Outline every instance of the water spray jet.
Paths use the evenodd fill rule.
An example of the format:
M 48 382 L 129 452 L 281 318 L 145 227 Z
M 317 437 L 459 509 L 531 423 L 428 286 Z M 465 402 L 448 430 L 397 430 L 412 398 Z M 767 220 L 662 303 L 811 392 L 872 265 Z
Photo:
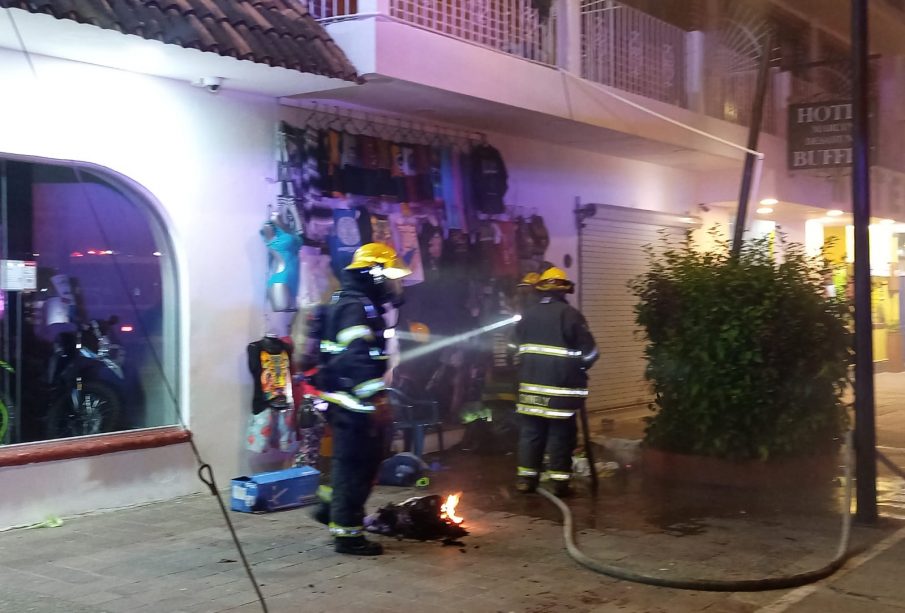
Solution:
M 497 329 L 514 324 L 521 320 L 521 315 L 515 315 L 499 321 L 480 327 L 470 331 L 443 338 L 425 345 L 402 353 L 400 357 L 400 363 L 420 357 L 441 349 L 445 348 Z M 408 334 L 397 330 L 396 335 L 404 339 Z

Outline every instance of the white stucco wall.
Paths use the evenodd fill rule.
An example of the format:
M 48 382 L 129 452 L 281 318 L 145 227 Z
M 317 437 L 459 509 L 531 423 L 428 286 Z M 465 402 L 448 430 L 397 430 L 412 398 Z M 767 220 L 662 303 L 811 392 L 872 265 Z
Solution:
M 37 523 L 52 517 L 65 517 L 84 512 L 109 509 L 168 499 L 180 494 L 200 491 L 200 483 L 194 473 L 192 456 L 187 443 L 160 448 L 127 451 L 92 457 L 0 468 L 0 486 L 7 492 L 0 507 L 0 529 Z M 211 500 L 213 514 L 216 504 Z
M 505 199 L 508 205 L 523 207 L 525 214 L 535 209 L 545 219 L 551 238 L 547 260 L 558 266 L 563 266 L 565 254 L 573 257 L 572 275 L 576 275 L 577 239 L 574 212 L 576 196 L 584 203 L 595 203 L 684 214 L 696 214 L 696 174 L 668 167 L 529 140 L 495 134 L 490 136 L 490 142 L 502 152 L 509 174 L 509 189 Z
M 266 277 L 266 252 L 257 233 L 274 191 L 265 179 L 274 176 L 274 136 L 277 112 L 276 100 L 225 91 L 215 95 L 184 83 L 44 57 L 34 57 L 37 81 L 22 54 L 0 49 L 0 80 L 4 85 L 0 105 L 0 153 L 84 162 L 104 167 L 131 179 L 151 196 L 169 228 L 176 251 L 181 293 L 181 404 L 202 454 L 214 467 L 221 485 L 244 470 L 243 434 L 252 384 L 246 366 L 245 345 L 264 333 L 261 315 Z M 43 465 L 0 470 L 0 485 L 7 491 L 24 491 L 14 484 L 28 482 L 30 495 L 59 514 L 124 504 L 136 497 L 127 472 L 139 476 L 155 466 L 153 458 L 164 451 L 138 451 L 117 469 L 120 476 L 101 488 L 109 461 L 101 457 L 54 464 L 58 479 L 42 479 L 47 470 Z M 156 481 L 155 497 L 161 498 L 202 489 L 195 479 L 169 478 Z M 189 476 L 195 469 L 188 454 L 178 452 L 179 465 Z M 18 524 L 38 519 L 23 505 L 24 516 L 8 520 Z M 78 497 L 83 487 L 93 488 L 91 497 Z

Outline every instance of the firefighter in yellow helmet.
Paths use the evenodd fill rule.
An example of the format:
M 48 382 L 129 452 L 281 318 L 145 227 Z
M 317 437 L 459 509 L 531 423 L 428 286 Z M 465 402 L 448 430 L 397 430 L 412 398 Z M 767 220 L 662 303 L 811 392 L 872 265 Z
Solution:
M 365 540 L 363 532 L 364 507 L 384 455 L 387 429 L 391 422 L 383 378 L 387 368 L 386 340 L 389 336 L 383 316 L 387 304 L 399 307 L 402 301 L 401 278 L 412 272 L 400 261 L 393 248 L 377 243 L 369 243 L 359 248 L 342 274 L 341 287 L 323 313 L 319 366 L 316 382 L 321 398 L 329 402 L 328 420 L 333 430 L 332 489 L 329 511 L 329 524 L 337 552 L 360 555 L 376 555 L 382 553 L 382 545 Z
M 533 305 L 537 298 L 536 285 L 540 277 L 539 273 L 533 272 L 528 272 L 516 286 L 516 294 L 515 298 L 516 304 L 516 311 L 520 314 L 524 312 L 529 306 Z
M 573 453 L 577 436 L 576 412 L 583 409 L 587 394 L 587 371 L 598 357 L 595 341 L 589 330 L 584 316 L 567 302 L 566 295 L 573 292 L 574 285 L 563 270 L 553 266 L 541 274 L 535 286 L 539 296 L 538 302 L 523 313 L 515 331 L 520 363 L 517 411 L 521 416 L 518 456 L 518 490 L 527 493 L 536 489 L 542 469 L 542 462 L 545 448 L 549 454 L 547 473 L 556 496 L 568 495 Z

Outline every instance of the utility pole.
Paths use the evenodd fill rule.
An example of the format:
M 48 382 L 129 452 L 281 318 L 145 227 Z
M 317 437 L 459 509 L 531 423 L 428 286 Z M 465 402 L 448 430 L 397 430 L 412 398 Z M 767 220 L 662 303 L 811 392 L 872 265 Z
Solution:
M 738 257 L 741 249 L 743 235 L 745 228 L 754 172 L 754 167 L 756 156 L 751 151 L 757 150 L 762 119 L 769 69 L 771 46 L 771 37 L 769 33 L 764 36 L 761 54 L 761 61 L 757 78 L 747 145 L 749 151 L 745 155 L 743 174 L 735 223 L 733 240 L 731 246 L 731 253 L 733 257 Z
M 856 499 L 857 503 L 856 518 L 861 523 L 874 523 L 877 519 L 875 406 L 872 334 L 870 260 L 869 237 L 870 207 L 869 121 L 868 90 L 868 0 L 851 0 L 851 13 L 853 133 L 852 201 L 854 222 L 855 358 L 855 409 Z

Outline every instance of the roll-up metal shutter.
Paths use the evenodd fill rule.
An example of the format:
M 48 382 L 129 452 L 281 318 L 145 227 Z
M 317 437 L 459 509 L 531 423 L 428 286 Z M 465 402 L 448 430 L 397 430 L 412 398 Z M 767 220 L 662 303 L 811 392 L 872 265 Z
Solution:
M 600 410 L 646 404 L 653 398 L 648 384 L 644 379 L 645 359 L 643 354 L 645 341 L 635 321 L 634 308 L 637 301 L 626 284 L 648 268 L 643 246 L 657 243 L 663 231 L 673 238 L 682 238 L 685 232 L 696 226 L 695 219 L 646 210 L 597 205 L 596 215 L 586 219 L 582 230 L 580 292 L 581 309 L 596 340 L 601 357 L 590 372 L 588 410 Z

